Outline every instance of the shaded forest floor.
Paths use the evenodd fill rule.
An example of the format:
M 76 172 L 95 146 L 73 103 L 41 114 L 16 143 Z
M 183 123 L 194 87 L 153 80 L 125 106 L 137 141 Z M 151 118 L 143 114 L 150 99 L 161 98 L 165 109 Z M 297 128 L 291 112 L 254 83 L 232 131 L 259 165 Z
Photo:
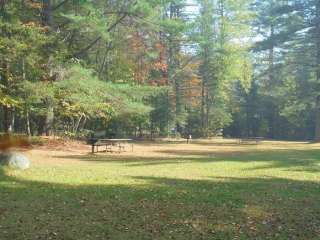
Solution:
M 300 142 L 264 142 L 260 144 L 241 145 L 235 140 L 213 140 L 211 141 L 195 141 L 190 144 L 179 142 L 139 143 L 134 145 L 134 151 L 121 154 L 109 153 L 89 154 L 91 147 L 76 143 L 53 146 L 41 146 L 26 152 L 32 162 L 32 168 L 26 171 L 16 171 L 0 168 L 0 240 L 41 239 L 86 240 L 97 239 L 222 239 L 320 239 L 320 145 Z

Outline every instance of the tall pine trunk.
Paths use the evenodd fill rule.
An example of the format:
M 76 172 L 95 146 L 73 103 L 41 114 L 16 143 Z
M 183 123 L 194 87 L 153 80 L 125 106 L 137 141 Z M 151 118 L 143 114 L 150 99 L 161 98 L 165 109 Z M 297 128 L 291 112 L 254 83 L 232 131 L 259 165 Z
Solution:
M 8 133 L 9 119 L 9 110 L 7 106 L 3 106 L 3 128 L 6 133 Z
M 29 136 L 33 135 L 31 134 L 31 130 L 30 117 L 29 110 L 26 110 L 26 117 L 25 115 L 26 119 L 26 132 L 28 136 Z
M 4 116 L 3 125 L 4 131 L 7 133 L 11 133 L 14 131 L 15 115 L 15 110 L 14 106 L 6 105 L 4 105 L 3 108 L 3 112 Z M 5 88 L 4 87 L 5 94 L 9 95 L 10 97 L 10 92 L 11 86 L 9 78 L 10 74 L 10 64 L 6 61 L 4 61 L 2 65 L 2 70 L 0 78 L 1 79 L 1 83 Z
M 201 127 L 202 135 L 204 135 L 205 131 L 205 101 L 206 103 L 205 94 L 205 84 L 204 79 L 202 79 L 201 84 Z
M 52 5 L 51 0 L 43 0 L 42 18 L 42 22 L 43 26 L 51 27 L 49 26 L 51 26 L 52 16 Z
M 210 95 L 209 97 L 210 92 L 210 88 L 208 87 L 207 86 L 206 99 L 206 116 L 205 123 L 206 129 L 206 133 L 205 137 L 210 137 L 210 131 L 209 133 L 210 124 L 209 126 L 210 113 L 210 109 L 212 102 L 210 100 Z
M 268 85 L 270 92 L 272 89 L 272 87 L 275 83 L 274 64 L 274 55 L 275 45 L 274 40 L 275 36 L 275 27 L 273 21 L 270 26 L 270 41 L 268 62 L 269 66 L 268 72 L 269 82 L 269 87 Z M 272 113 L 270 118 L 269 120 L 269 124 L 271 127 L 269 134 L 269 135 L 271 138 L 275 138 L 276 126 L 276 108 L 272 102 L 271 105 L 271 109 L 270 109 Z
M 53 103 L 52 99 L 47 99 L 46 103 L 47 107 L 47 111 L 44 122 L 44 132 L 46 136 L 48 136 L 52 135 L 53 130 L 54 116 L 54 110 Z M 43 26 L 48 28 L 50 32 L 52 25 L 52 1 L 50 0 L 43 0 L 42 18 L 42 22 Z M 51 78 L 53 75 L 52 70 L 52 66 L 50 66 L 51 57 L 49 55 L 48 59 L 49 71 L 49 77 Z M 52 79 L 49 80 L 52 81 Z
M 10 117 L 8 129 L 8 133 L 12 133 L 14 132 L 15 122 L 15 116 L 16 110 L 15 112 L 15 107 L 11 107 L 13 108 L 10 108 Z
M 317 90 L 317 94 L 315 102 L 315 133 L 314 140 L 316 141 L 320 141 L 320 1 L 316 1 L 316 13 L 315 30 L 316 50 L 316 73 L 317 87 L 316 92 Z
M 52 104 L 53 103 L 48 103 L 47 106 L 47 111 L 45 119 L 44 132 L 46 136 L 51 136 L 53 133 L 54 114 L 54 108 Z M 49 102 L 51 102 L 50 100 Z
M 183 107 L 182 88 L 182 82 L 181 78 L 178 73 L 180 66 L 180 61 L 179 56 L 181 49 L 180 36 L 174 33 L 169 35 L 169 71 L 169 81 L 173 86 L 175 101 L 174 108 L 175 106 L 175 122 L 176 128 L 179 132 L 181 125 L 181 117 L 184 111 Z M 181 6 L 175 3 L 170 3 L 170 19 L 174 19 L 176 20 L 181 19 Z
M 26 132 L 28 136 L 31 136 L 31 131 L 30 118 L 29 109 L 30 111 L 29 107 L 27 103 L 25 103 L 24 113 L 25 115 L 25 124 Z M 23 57 L 22 62 L 22 77 L 23 81 L 26 81 L 26 73 L 25 64 L 25 60 Z

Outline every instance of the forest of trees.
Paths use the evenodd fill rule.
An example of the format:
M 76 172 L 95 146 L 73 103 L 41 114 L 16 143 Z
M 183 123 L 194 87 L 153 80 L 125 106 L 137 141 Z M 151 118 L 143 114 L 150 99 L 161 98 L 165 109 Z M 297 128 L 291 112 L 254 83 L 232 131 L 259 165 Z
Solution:
M 320 1 L 316 0 L 0 0 L 0 132 L 23 133 L 30 135 L 45 135 L 60 134 L 71 137 L 87 136 L 91 131 L 106 130 L 110 136 L 125 137 L 168 137 L 175 129 L 178 135 L 191 134 L 195 137 L 208 137 L 222 135 L 229 137 L 262 137 L 276 139 L 309 139 L 320 140 Z

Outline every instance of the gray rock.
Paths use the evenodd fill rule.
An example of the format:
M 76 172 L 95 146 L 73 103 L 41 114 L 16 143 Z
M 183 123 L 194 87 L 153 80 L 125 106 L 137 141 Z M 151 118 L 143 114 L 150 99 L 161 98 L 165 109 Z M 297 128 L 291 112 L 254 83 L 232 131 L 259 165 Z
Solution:
M 0 164 L 6 165 L 12 168 L 22 170 L 28 169 L 30 166 L 30 162 L 28 158 L 24 155 L 19 153 L 11 152 L 7 152 L 5 153 L 1 153 L 0 156 Z

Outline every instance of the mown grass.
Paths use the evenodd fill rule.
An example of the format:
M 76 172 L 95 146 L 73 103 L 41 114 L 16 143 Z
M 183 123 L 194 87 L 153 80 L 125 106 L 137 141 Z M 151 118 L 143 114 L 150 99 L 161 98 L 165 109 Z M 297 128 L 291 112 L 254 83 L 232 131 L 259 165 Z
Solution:
M 0 168 L 0 240 L 23 239 L 61 239 L 65 240 L 106 239 L 267 239 L 320 239 L 320 150 L 307 144 L 304 148 L 297 151 L 293 144 L 281 150 L 260 148 L 258 152 L 253 146 L 248 146 L 248 150 L 240 153 L 219 151 L 215 154 L 199 151 L 192 154 L 185 148 L 173 150 L 162 150 L 173 155 L 173 158 L 159 157 L 127 157 L 121 158 L 106 154 L 59 156 L 67 161 L 65 165 L 56 165 L 34 164 L 30 170 L 21 172 Z M 68 159 L 76 160 L 80 163 L 67 164 Z M 219 145 L 211 145 L 219 149 Z

